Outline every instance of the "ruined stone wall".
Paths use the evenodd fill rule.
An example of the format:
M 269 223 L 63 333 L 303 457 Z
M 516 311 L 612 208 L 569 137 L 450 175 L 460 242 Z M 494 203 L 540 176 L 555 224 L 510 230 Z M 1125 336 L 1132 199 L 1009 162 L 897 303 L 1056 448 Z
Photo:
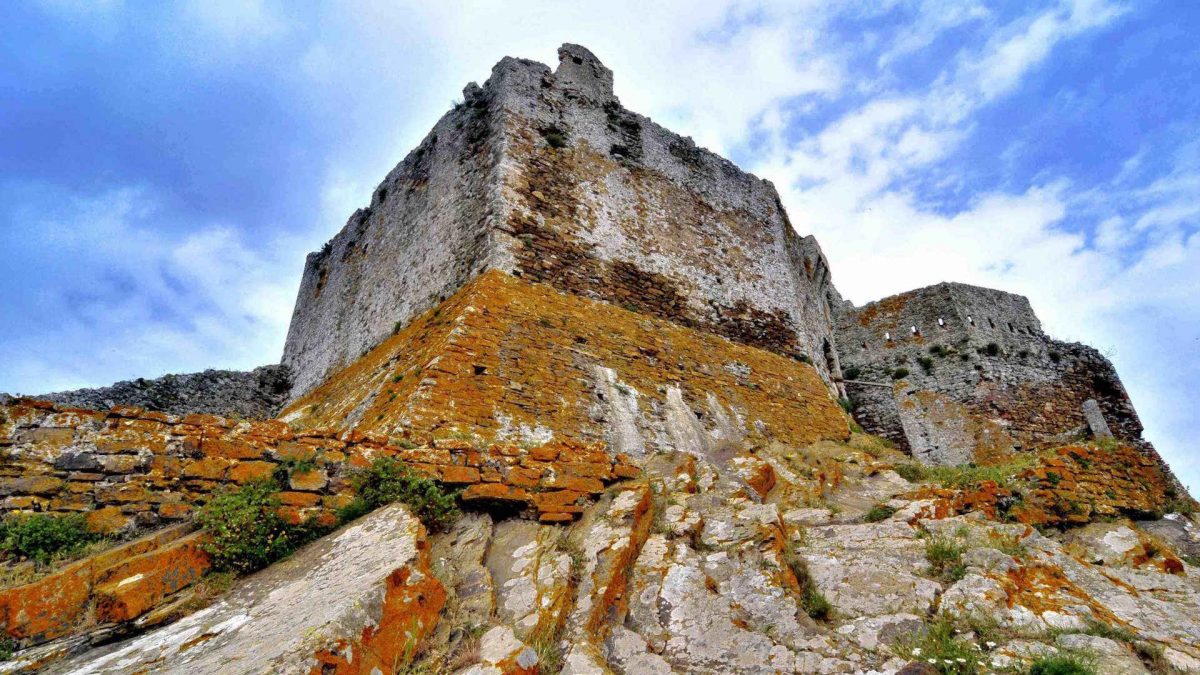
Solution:
M 813 360 L 825 381 L 833 381 L 828 266 L 814 240 L 795 235 L 771 184 L 742 172 L 732 163 L 622 107 L 612 93 L 612 73 L 584 48 L 564 45 L 556 71 L 536 62 L 507 58 L 498 63 L 484 87 L 468 86 L 464 99 L 381 185 L 368 209 L 358 212 L 322 253 L 310 254 L 283 360 L 295 370 L 297 398 L 488 267 L 796 358 Z
M 500 157 L 497 113 L 489 96 L 477 88 L 467 88 L 465 101 L 444 115 L 425 139 L 377 187 L 367 208 L 356 211 L 342 230 L 323 249 L 308 256 L 282 360 L 294 372 L 293 398 L 312 388 L 332 372 L 346 366 L 410 318 L 438 303 L 491 263 L 496 253 L 489 220 L 498 208 L 494 190 Z
M 798 448 L 821 439 L 844 439 L 848 433 L 847 419 L 812 366 L 701 331 L 492 271 L 481 276 L 435 310 L 426 313 L 351 366 L 288 406 L 280 418 L 302 429 L 324 426 L 407 436 L 418 441 L 432 434 L 469 433 L 488 440 L 534 443 L 561 436 L 605 442 L 615 451 L 637 456 L 659 450 L 680 450 L 694 454 L 720 451 L 720 447 L 779 442 Z
M 829 378 L 823 347 L 831 339 L 831 322 L 823 288 L 830 284 L 828 265 L 812 238 L 802 241 L 793 231 L 773 186 L 645 118 L 623 108 L 612 94 L 611 75 L 586 49 L 564 46 L 556 73 L 541 65 L 521 72 L 501 98 L 506 110 L 507 153 L 515 170 L 505 175 L 504 200 L 512 206 L 504 232 L 511 237 L 512 272 L 568 291 L 596 298 L 782 354 L 813 359 L 824 377 Z
M 966 439 L 989 439 L 981 451 L 1002 454 L 1006 449 L 1028 449 L 1078 436 L 1087 430 L 1082 404 L 1091 398 L 1097 401 L 1115 436 L 1128 442 L 1141 443 L 1142 425 L 1111 363 L 1091 347 L 1052 340 L 1044 334 L 1027 300 L 1021 296 L 959 284 L 941 284 L 881 300 L 840 314 L 838 325 L 839 354 L 848 379 L 895 385 L 889 390 L 849 382 L 846 386 L 856 404 L 856 415 L 864 427 L 899 441 L 916 455 L 938 463 L 957 463 L 976 451 Z
M 499 503 L 545 521 L 573 520 L 588 500 L 617 479 L 635 477 L 639 472 L 623 458 L 609 455 L 603 443 L 582 444 L 565 437 L 526 448 L 443 437 L 418 443 L 380 433 L 341 432 L 325 428 L 296 431 L 280 421 L 241 421 L 201 414 L 178 416 L 121 406 L 105 412 L 60 408 L 43 401 L 20 400 L 0 407 L 0 447 L 6 458 L 0 469 L 0 512 L 85 513 L 90 527 L 103 532 L 150 528 L 187 518 L 217 490 L 259 479 L 276 479 L 286 488 L 280 493 L 283 515 L 296 523 L 311 518 L 330 524 L 336 511 L 352 500 L 351 473 L 381 456 L 394 457 L 423 474 L 463 491 L 463 502 Z
M 141 378 L 117 383 L 109 387 L 85 389 L 39 395 L 35 398 L 61 404 L 65 406 L 105 411 L 115 406 L 131 406 L 173 414 L 202 413 L 265 419 L 273 417 L 287 400 L 291 385 L 289 372 L 286 366 L 270 365 L 248 371 L 208 370 L 198 373 L 171 375 L 149 380 Z

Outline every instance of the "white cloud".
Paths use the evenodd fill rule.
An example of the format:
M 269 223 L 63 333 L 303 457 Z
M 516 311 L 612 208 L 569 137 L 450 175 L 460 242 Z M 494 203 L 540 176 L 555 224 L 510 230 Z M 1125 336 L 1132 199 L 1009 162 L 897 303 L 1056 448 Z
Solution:
M 154 226 L 158 211 L 154 202 L 142 189 L 121 189 L 94 196 L 72 198 L 60 213 L 48 217 L 30 213 L 21 221 L 36 248 L 54 251 L 55 260 L 69 260 L 68 285 L 60 291 L 34 286 L 38 302 L 24 306 L 33 329 L 17 340 L 14 352 L 22 355 L 0 365 L 0 378 L 11 390 L 32 393 L 103 383 L 138 376 L 157 376 L 166 368 L 173 372 L 186 372 L 211 367 L 248 368 L 273 361 L 281 350 L 305 253 L 312 242 L 285 238 L 251 246 L 237 230 L 216 224 L 200 227 L 175 239 Z

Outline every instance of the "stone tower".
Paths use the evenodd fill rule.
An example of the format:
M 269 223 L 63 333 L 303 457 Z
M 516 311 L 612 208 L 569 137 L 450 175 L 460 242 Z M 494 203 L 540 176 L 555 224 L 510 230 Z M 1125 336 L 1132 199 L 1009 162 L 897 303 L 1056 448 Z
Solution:
M 552 71 L 541 63 L 511 58 L 499 61 L 485 85 L 467 85 L 462 99 L 376 189 L 369 207 L 357 211 L 322 251 L 309 255 L 282 359 L 294 375 L 293 399 L 303 394 L 486 270 L 496 270 L 806 361 L 810 358 L 828 384 L 836 378 L 828 266 L 814 239 L 795 235 L 772 184 L 740 171 L 734 164 L 622 107 L 613 92 L 611 71 L 586 49 L 570 44 L 560 47 L 558 68 Z

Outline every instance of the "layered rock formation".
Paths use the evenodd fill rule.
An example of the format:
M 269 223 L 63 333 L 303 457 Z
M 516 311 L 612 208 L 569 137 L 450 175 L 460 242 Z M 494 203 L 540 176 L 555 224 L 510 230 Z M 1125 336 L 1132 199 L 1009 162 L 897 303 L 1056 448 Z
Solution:
M 28 572 L 34 563 L 8 558 L 0 566 L 15 582 L 0 590 L 0 624 L 17 653 L 0 672 L 113 673 L 452 673 L 459 675 L 706 673 L 1019 673 L 1057 657 L 1098 673 L 1200 672 L 1200 534 L 1192 502 L 1148 443 L 1112 366 L 1092 349 L 1049 339 L 1024 297 L 948 283 L 856 308 L 840 300 L 816 240 L 793 233 L 772 187 L 619 105 L 609 71 L 584 48 L 564 44 L 558 68 L 505 58 L 482 87 L 474 85 L 324 250 L 309 256 L 284 357 L 297 381 L 276 420 L 200 414 L 183 401 L 92 394 L 0 404 L 0 507 L 8 518 L 83 513 L 92 529 L 127 539 L 89 557 Z M 218 494 L 263 481 L 275 487 L 270 512 L 291 523 L 338 529 L 213 599 L 204 581 L 213 534 L 192 530 L 191 517 Z M 345 524 L 363 468 L 392 461 L 454 493 L 463 514 L 439 532 L 422 526 L 419 494 Z

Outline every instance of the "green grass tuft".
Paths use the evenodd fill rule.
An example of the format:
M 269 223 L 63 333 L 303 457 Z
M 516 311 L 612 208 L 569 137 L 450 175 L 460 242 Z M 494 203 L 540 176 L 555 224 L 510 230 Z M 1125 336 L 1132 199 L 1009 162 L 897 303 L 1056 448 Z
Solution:
M 1031 665 L 1028 671 L 1028 675 L 1096 675 L 1096 671 L 1089 661 L 1078 655 L 1068 654 L 1058 654 L 1058 655 L 1038 657 Z

